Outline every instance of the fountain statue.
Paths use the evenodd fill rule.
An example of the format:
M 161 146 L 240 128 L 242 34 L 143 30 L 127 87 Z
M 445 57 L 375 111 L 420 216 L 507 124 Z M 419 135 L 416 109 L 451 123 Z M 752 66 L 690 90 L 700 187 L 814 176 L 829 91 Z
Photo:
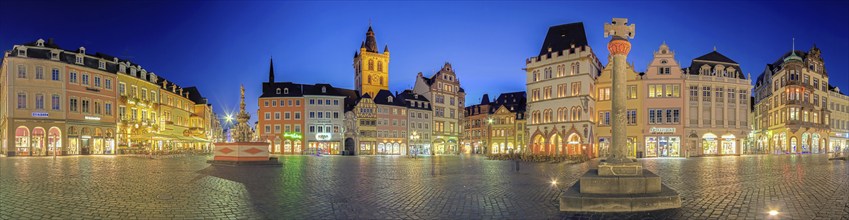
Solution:
M 271 157 L 269 153 L 269 143 L 263 142 L 257 142 L 250 125 L 248 123 L 250 116 L 245 109 L 245 91 L 244 86 L 240 86 L 240 110 L 236 116 L 237 123 L 231 131 L 231 135 L 233 138 L 233 142 L 215 143 L 215 147 L 213 160 L 207 161 L 215 165 L 230 165 L 234 166 L 241 165 L 275 165 L 279 166 L 280 164 L 276 157 Z

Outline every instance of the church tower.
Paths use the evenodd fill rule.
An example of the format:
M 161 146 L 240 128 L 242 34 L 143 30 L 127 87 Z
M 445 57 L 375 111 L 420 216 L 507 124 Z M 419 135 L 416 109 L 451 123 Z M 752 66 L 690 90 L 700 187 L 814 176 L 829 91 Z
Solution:
M 353 66 L 355 73 L 355 88 L 361 95 L 368 94 L 373 97 L 381 90 L 388 90 L 388 83 L 389 79 L 388 68 L 390 55 L 388 49 L 388 45 L 384 47 L 383 53 L 378 53 L 377 44 L 371 25 L 369 25 L 365 41 L 362 42 L 358 52 L 355 52 L 353 60 Z

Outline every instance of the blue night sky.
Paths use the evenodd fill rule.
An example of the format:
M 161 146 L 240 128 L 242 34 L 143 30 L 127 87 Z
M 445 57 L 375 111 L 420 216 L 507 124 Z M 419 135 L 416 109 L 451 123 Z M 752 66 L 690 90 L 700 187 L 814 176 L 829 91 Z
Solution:
M 237 109 L 239 83 L 246 85 L 249 112 L 256 113 L 256 98 L 261 94 L 261 83 L 267 79 L 269 57 L 274 56 L 277 80 L 304 83 L 330 83 L 338 87 L 353 88 L 352 55 L 359 47 L 371 19 L 380 49 L 388 43 L 391 52 L 390 73 L 390 90 L 410 89 L 418 72 L 430 76 L 447 61 L 452 63 L 467 93 L 468 104 L 479 103 L 481 95 L 525 90 L 524 60 L 537 54 L 549 26 L 575 22 L 584 22 L 590 44 L 601 58 L 607 57 L 606 42 L 602 35 L 603 25 L 614 17 L 625 17 L 637 27 L 629 60 L 635 64 L 638 71 L 644 71 L 654 51 L 664 41 L 673 49 L 681 65 L 688 66 L 691 59 L 709 52 L 715 47 L 722 53 L 740 63 L 744 72 L 757 77 L 766 65 L 791 49 L 791 38 L 796 37 L 796 49 L 808 50 L 814 43 L 822 49 L 831 84 L 849 89 L 849 2 L 760 2 L 738 3 L 727 1 L 693 2 L 571 2 L 287 2 L 269 1 L 155 2 L 135 1 L 129 2 L 59 1 L 44 3 L 33 1 L 16 2 L 2 1 L 0 5 L 5 14 L 0 21 L 0 49 L 9 50 L 14 45 L 50 38 L 65 49 L 73 50 L 83 45 L 91 52 L 100 52 L 128 59 L 183 86 L 198 86 L 219 113 Z

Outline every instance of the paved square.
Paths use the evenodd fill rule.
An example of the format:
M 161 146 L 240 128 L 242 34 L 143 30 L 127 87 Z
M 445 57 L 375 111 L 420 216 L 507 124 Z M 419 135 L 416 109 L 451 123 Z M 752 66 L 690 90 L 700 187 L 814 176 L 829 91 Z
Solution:
M 768 218 L 767 210 L 778 210 L 780 218 L 807 219 L 849 219 L 849 163 L 842 161 L 828 161 L 825 155 L 786 156 L 782 155 L 642 160 L 646 168 L 661 175 L 664 183 L 680 192 L 683 205 L 681 209 L 642 213 L 616 214 L 560 213 L 557 208 L 560 191 L 571 184 L 595 162 L 580 164 L 522 163 L 518 172 L 511 161 L 493 161 L 474 156 L 448 156 L 413 159 L 402 157 L 282 156 L 283 167 L 214 167 L 205 163 L 206 157 L 189 157 L 165 159 L 151 159 L 117 156 L 83 156 L 28 158 L 24 157 L 0 158 L 0 219 L 159 219 L 163 218 L 298 219 L 524 219 L 587 218 L 650 218 L 705 219 Z

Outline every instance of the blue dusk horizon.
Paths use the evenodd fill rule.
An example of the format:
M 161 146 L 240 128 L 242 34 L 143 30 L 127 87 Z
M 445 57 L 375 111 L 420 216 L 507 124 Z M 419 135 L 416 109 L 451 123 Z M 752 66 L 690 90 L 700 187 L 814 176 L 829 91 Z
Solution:
M 51 38 L 64 49 L 72 50 L 82 46 L 92 52 L 99 52 L 127 59 L 184 87 L 197 86 L 221 116 L 237 110 L 239 101 L 239 85 L 244 83 L 249 112 L 255 115 L 262 82 L 268 81 L 269 59 L 274 58 L 276 80 L 308 84 L 327 83 L 339 87 L 352 89 L 354 81 L 352 58 L 363 40 L 370 23 L 375 31 L 378 47 L 388 46 L 391 52 L 389 85 L 391 90 L 398 91 L 412 88 L 417 73 L 432 76 L 446 61 L 452 64 L 466 92 L 467 105 L 478 104 L 483 93 L 493 97 L 500 93 L 525 90 L 525 60 L 538 54 L 546 32 L 550 26 L 583 21 L 589 43 L 605 66 L 609 61 L 602 25 L 615 17 L 627 18 L 637 27 L 628 61 L 634 64 L 637 71 L 644 71 L 654 52 L 663 41 L 676 53 L 676 58 L 684 68 L 694 58 L 716 50 L 739 63 L 744 73 L 754 78 L 761 74 L 766 64 L 773 62 L 793 47 L 792 38 L 797 50 L 807 50 L 816 44 L 821 50 L 832 86 L 849 88 L 849 2 L 828 1 L 746 2 L 716 1 L 682 2 L 532 2 L 510 1 L 488 2 L 395 2 L 217 1 L 204 2 L 184 1 L 132 1 L 124 2 L 90 1 L 1 1 L 0 6 L 8 12 L 0 22 L 0 47 L 8 51 L 15 45 Z

